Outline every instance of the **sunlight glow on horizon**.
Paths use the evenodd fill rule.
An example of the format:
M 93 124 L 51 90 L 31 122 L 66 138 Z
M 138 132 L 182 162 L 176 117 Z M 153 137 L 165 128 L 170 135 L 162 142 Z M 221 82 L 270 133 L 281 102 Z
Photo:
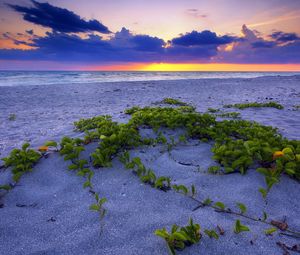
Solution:
M 149 64 L 139 63 L 133 64 L 104 66 L 85 67 L 80 70 L 87 71 L 89 70 L 94 71 L 226 71 L 238 71 L 245 72 L 249 71 L 256 72 L 296 72 L 300 71 L 300 64 L 245 64 L 223 63 L 206 63 L 202 64 L 194 63 L 193 64 L 187 63 L 153 63 Z

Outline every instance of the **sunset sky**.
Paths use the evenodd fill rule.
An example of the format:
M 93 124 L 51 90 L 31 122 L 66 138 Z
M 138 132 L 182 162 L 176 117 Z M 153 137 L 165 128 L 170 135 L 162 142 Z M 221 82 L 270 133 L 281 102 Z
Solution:
M 190 71 L 196 70 L 203 71 L 300 71 L 300 0 L 253 0 L 249 1 L 233 0 L 154 0 L 150 1 L 134 0 L 113 0 L 109 1 L 99 0 L 57 0 L 41 1 L 19 0 L 0 0 L 0 70 L 95 70 Z

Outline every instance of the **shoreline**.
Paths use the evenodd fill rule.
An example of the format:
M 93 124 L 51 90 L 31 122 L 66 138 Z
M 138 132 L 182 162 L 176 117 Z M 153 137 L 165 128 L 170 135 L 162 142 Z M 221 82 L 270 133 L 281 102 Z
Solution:
M 11 88 L 11 87 L 15 88 L 24 87 L 38 87 L 57 86 L 61 86 L 92 85 L 109 84 L 124 83 L 128 83 L 159 82 L 163 82 L 190 81 L 215 81 L 226 80 L 231 81 L 249 79 L 249 80 L 256 79 L 265 79 L 279 78 L 286 79 L 291 78 L 296 79 L 300 79 L 300 71 L 299 74 L 287 75 L 280 75 L 280 73 L 286 73 L 284 72 L 278 72 L 278 75 L 263 76 L 251 77 L 229 77 L 223 78 L 225 77 L 199 78 L 185 78 L 163 79 L 136 80 L 122 81 L 106 81 L 88 82 L 84 82 L 62 83 L 58 83 L 44 84 L 36 85 L 38 84 L 28 85 L 29 84 L 23 85 L 10 85 L 6 86 L 4 85 L 0 85 L 0 87 L 7 88 Z M 57 71 L 53 71 L 54 73 Z M 247 73 L 249 72 L 244 72 Z

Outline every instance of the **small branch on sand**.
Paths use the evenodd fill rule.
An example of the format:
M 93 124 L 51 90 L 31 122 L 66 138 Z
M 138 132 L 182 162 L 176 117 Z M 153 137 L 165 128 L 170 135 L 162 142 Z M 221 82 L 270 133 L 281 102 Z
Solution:
M 280 230 L 288 233 L 288 234 L 281 232 L 280 233 L 280 234 L 289 236 L 291 237 L 300 239 L 300 232 L 298 231 L 293 230 L 288 227 L 287 223 L 278 221 L 272 220 L 269 222 L 265 220 L 263 220 L 257 217 L 247 215 L 241 212 L 236 212 L 229 208 L 225 209 L 222 209 L 212 204 L 206 204 L 199 200 L 191 196 L 187 195 L 190 198 L 198 203 L 198 206 L 193 209 L 192 211 L 196 211 L 200 208 L 207 207 L 209 207 L 215 210 L 216 212 L 221 213 L 225 213 L 235 215 L 239 217 L 242 217 L 252 221 L 259 222 L 260 222 L 267 225 L 275 227 Z

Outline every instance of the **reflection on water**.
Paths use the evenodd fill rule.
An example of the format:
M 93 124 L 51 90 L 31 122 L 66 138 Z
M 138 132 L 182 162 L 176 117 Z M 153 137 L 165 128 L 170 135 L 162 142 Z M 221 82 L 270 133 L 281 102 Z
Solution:
M 164 80 L 191 79 L 214 78 L 252 78 L 266 76 L 283 76 L 300 75 L 300 72 L 107 72 L 95 71 L 91 72 L 85 71 L 40 71 L 36 72 L 28 71 L 0 71 L 0 86 L 38 85 L 42 85 L 80 83 L 86 84 L 88 83 L 109 82 L 132 81 L 141 81 Z

